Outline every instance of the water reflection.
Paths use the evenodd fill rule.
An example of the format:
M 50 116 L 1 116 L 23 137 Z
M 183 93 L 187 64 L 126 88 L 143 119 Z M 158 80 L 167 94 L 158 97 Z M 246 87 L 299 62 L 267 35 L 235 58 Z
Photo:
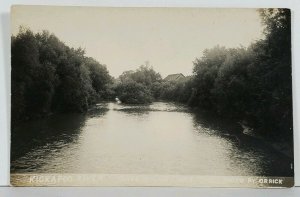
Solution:
M 127 105 L 112 103 L 98 103 L 85 114 L 74 114 L 56 115 L 47 119 L 24 124 L 12 132 L 12 172 L 76 173 L 84 173 L 167 174 L 234 175 L 271 175 L 284 176 L 291 175 L 292 171 L 288 169 L 291 161 L 258 139 L 244 134 L 239 126 L 226 121 L 220 120 L 206 114 L 193 112 L 186 106 L 173 103 L 156 102 L 149 105 Z
M 89 109 L 87 115 L 89 116 L 87 117 L 94 118 L 99 117 L 105 115 L 109 110 L 109 108 L 108 103 L 99 103 L 93 106 Z
M 264 142 L 263 139 L 256 137 L 253 135 L 249 135 L 244 132 L 242 127 L 239 123 L 230 121 L 225 119 L 221 119 L 216 117 L 212 114 L 207 113 L 203 112 L 194 113 L 194 126 L 197 128 L 205 128 L 200 131 L 205 132 L 209 135 L 219 136 L 227 141 L 226 145 L 231 144 L 228 154 L 233 169 L 242 169 L 250 171 L 253 176 L 257 175 L 272 176 L 293 176 L 293 171 L 291 168 L 292 158 L 290 158 L 277 151 L 273 148 L 269 144 Z M 196 132 L 200 132 L 197 129 Z
M 113 110 L 126 113 L 128 115 L 138 115 L 136 116 L 142 115 L 149 114 L 150 109 L 149 106 L 145 107 L 147 106 L 143 107 L 139 107 L 129 106 L 131 107 L 127 107 L 117 108 L 113 109 Z
M 67 149 L 72 144 L 78 143 L 78 140 L 87 119 L 93 117 L 98 117 L 105 114 L 109 109 L 102 107 L 97 109 L 92 109 L 84 114 L 77 113 L 63 114 L 57 114 L 44 119 L 41 119 L 24 123 L 13 129 L 11 133 L 11 171 L 15 172 L 25 170 L 29 172 L 38 170 L 51 160 L 51 156 L 55 155 L 61 151 L 61 149 Z
M 189 112 L 189 108 L 185 105 L 171 102 L 170 103 L 160 102 L 154 102 L 156 103 L 146 104 L 141 104 L 137 105 L 133 104 L 120 104 L 110 103 L 109 108 L 118 111 L 129 111 L 146 112 L 153 111 L 153 112 L 157 111 L 170 112 Z

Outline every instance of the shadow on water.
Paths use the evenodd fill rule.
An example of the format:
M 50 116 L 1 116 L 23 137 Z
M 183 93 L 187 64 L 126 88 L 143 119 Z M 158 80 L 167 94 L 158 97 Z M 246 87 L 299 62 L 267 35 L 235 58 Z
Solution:
M 115 111 L 123 112 L 129 115 L 135 115 L 139 116 L 140 115 L 144 115 L 149 114 L 150 110 L 146 110 L 139 108 L 124 108 L 122 109 L 115 109 Z
M 233 135 L 241 134 L 243 130 L 242 126 L 236 122 L 235 122 L 231 120 L 227 120 L 223 118 L 220 118 L 215 115 L 212 113 L 201 111 L 195 111 L 193 112 L 194 116 L 194 126 L 201 126 L 201 127 L 209 129 L 211 131 L 218 131 L 222 130 L 224 132 L 220 135 L 224 134 L 229 133 Z
M 27 122 L 21 124 L 12 131 L 11 142 L 12 140 L 11 146 L 12 152 L 11 159 L 14 160 L 28 152 L 42 146 L 46 144 L 52 143 L 58 140 L 62 140 L 66 143 L 69 143 L 75 140 L 85 123 L 86 115 L 84 114 L 57 114 L 47 118 L 33 121 Z
M 182 106 L 172 103 L 157 102 L 149 105 L 129 105 L 110 103 L 99 103 L 90 108 L 85 114 L 56 114 L 47 118 L 24 123 L 13 129 L 11 138 L 12 140 L 11 162 L 12 160 L 11 172 L 25 172 L 36 171 L 48 163 L 53 154 L 58 155 L 59 160 L 62 157 L 61 152 L 71 147 L 71 151 L 76 151 L 76 146 L 73 145 L 80 142 L 82 136 L 81 134 L 86 125 L 86 122 L 93 117 L 97 121 L 99 117 L 107 115 L 113 115 L 119 118 L 123 115 L 138 117 L 148 116 L 151 112 L 162 111 L 167 113 L 176 112 L 189 114 L 188 117 L 192 117 L 195 134 L 200 136 L 205 135 L 220 138 L 218 142 L 225 143 L 226 154 L 224 155 L 229 161 L 232 169 L 245 169 L 242 173 L 246 172 L 254 176 L 293 176 L 293 171 L 291 168 L 292 159 L 280 153 L 262 139 L 251 136 L 243 133 L 243 127 L 232 120 L 227 120 L 218 118 L 213 114 L 202 112 L 196 112 L 185 106 Z
M 11 172 L 23 168 L 14 163 L 20 158 L 33 151 L 39 150 L 43 150 L 43 155 L 49 153 L 54 149 L 57 151 L 68 144 L 75 143 L 78 139 L 82 130 L 85 125 L 87 119 L 91 117 L 97 117 L 105 115 L 108 109 L 102 106 L 101 107 L 97 106 L 98 107 L 92 107 L 88 112 L 84 113 L 79 113 L 57 114 L 50 116 L 46 118 L 28 122 L 22 123 L 12 130 L 11 139 Z
M 104 116 L 109 110 L 108 105 L 108 103 L 100 103 L 98 104 L 97 104 L 93 106 L 88 110 L 87 114 L 89 118 L 92 118 Z
M 154 102 L 150 104 L 119 104 L 114 106 L 117 106 L 113 108 L 113 110 L 123 112 L 132 115 L 137 115 L 148 114 L 151 112 L 190 112 L 190 110 L 184 105 L 179 103 L 167 102 L 169 103 L 163 102 Z
M 147 115 L 151 110 L 150 105 L 148 104 L 141 104 L 137 105 L 133 104 L 117 104 L 119 105 L 114 105 L 116 106 L 112 109 L 115 111 L 123 112 L 127 114 L 128 115 L 134 116 Z
M 247 165 L 256 170 L 253 175 L 260 176 L 293 176 L 294 170 L 290 167 L 293 162 L 293 158 L 291 158 L 274 149 L 269 142 L 266 142 L 263 138 L 259 138 L 245 134 L 243 132 L 243 127 L 239 123 L 224 119 L 219 118 L 214 115 L 210 113 L 202 112 L 193 112 L 194 123 L 194 127 L 197 128 L 202 127 L 208 135 L 212 135 L 220 137 L 224 139 L 230 143 L 232 147 L 230 154 L 230 158 L 232 163 L 239 166 Z

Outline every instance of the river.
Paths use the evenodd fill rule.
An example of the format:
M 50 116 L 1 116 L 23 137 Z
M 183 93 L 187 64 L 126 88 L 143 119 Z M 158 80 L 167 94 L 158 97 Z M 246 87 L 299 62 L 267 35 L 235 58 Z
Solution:
M 110 102 L 97 104 L 86 113 L 82 114 L 56 114 L 44 119 L 24 123 L 12 131 L 11 173 L 25 173 L 29 172 L 40 173 L 73 173 L 154 174 L 210 175 L 263 176 L 292 176 L 291 159 L 278 152 L 261 140 L 251 136 L 238 132 L 236 128 L 230 124 L 211 117 L 192 112 L 189 108 L 183 105 L 173 103 L 155 102 L 149 105 L 123 105 Z

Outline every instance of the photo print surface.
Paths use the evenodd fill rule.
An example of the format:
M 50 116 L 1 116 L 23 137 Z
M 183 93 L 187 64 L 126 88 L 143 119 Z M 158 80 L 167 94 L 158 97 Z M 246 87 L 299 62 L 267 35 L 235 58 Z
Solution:
M 173 186 L 238 187 L 290 187 L 294 185 L 293 155 L 293 140 L 291 46 L 291 14 L 289 9 L 274 8 L 270 9 L 188 8 L 135 8 L 32 6 L 12 6 L 11 20 L 11 184 L 15 186 Z

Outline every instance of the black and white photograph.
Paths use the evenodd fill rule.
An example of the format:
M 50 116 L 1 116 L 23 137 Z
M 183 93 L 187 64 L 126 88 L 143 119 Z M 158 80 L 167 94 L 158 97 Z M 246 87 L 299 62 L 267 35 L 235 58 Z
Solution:
M 292 76 L 291 11 L 285 8 L 215 8 L 151 7 L 100 7 L 16 5 L 11 8 L 11 184 L 15 186 L 176 186 L 211 187 L 293 187 L 294 183 Z

